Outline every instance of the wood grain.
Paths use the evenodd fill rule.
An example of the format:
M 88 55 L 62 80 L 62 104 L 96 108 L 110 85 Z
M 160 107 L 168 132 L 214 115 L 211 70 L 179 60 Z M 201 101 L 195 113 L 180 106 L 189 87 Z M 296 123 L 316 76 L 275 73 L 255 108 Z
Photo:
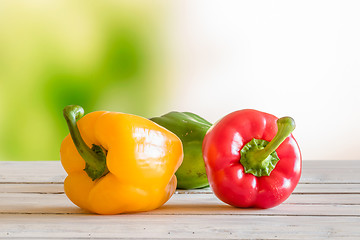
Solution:
M 60 161 L 20 162 L 0 161 L 0 183 L 62 183 L 66 177 L 66 173 L 62 167 Z M 317 183 L 321 184 L 326 183 L 356 183 L 360 184 L 360 174 L 358 174 L 360 170 L 360 161 L 345 160 L 343 161 L 327 161 L 303 161 L 302 175 L 300 181 L 302 183 Z
M 184 239 L 326 239 L 360 239 L 360 231 L 354 231 L 359 225 L 358 219 L 353 217 L 345 217 L 327 218 L 316 216 L 311 217 L 263 216 L 234 216 L 214 215 L 210 216 L 166 215 L 143 215 L 135 214 L 111 216 L 87 215 L 49 215 L 45 214 L 25 215 L 16 215 L 6 214 L 0 220 L 0 239 L 10 238 L 27 239 L 33 238 L 42 239 L 136 239 L 167 239 L 171 238 Z
M 158 209 L 149 212 L 103 216 L 89 213 L 75 206 L 64 194 L 63 184 L 66 174 L 59 161 L 47 161 L 45 162 L 0 162 L 0 239 L 167 239 L 171 238 L 178 239 L 326 239 L 360 239 L 360 177 L 357 173 L 360 169 L 360 161 L 304 161 L 302 176 L 300 182 L 293 193 L 283 204 L 271 209 L 245 209 L 235 208 L 225 204 L 216 198 L 210 188 L 195 190 L 178 190 L 168 202 Z

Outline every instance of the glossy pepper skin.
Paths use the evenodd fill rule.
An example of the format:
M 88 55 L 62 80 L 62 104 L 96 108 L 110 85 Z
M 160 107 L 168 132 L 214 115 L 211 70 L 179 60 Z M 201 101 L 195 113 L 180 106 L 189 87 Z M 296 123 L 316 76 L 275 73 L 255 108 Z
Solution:
M 76 122 L 83 114 L 83 109 L 77 105 L 65 107 L 64 114 L 71 133 L 62 141 L 60 152 L 61 162 L 68 175 L 64 183 L 65 192 L 69 199 L 79 207 L 98 214 L 113 214 L 146 211 L 158 208 L 170 198 L 176 189 L 177 181 L 174 174 L 182 162 L 183 156 L 182 143 L 176 135 L 147 119 L 138 116 L 122 113 L 101 111 L 89 113 Z
M 205 134 L 212 124 L 196 114 L 188 112 L 180 112 L 172 111 L 160 117 L 156 117 L 149 119 L 164 127 L 177 135 L 182 141 L 184 153 L 184 158 L 183 162 L 179 168 L 175 173 L 178 181 L 177 186 L 178 189 L 194 189 L 207 187 L 209 186 L 202 154 L 202 144 Z
M 278 120 L 275 116 L 263 112 L 247 109 L 230 113 L 219 121 L 209 130 L 204 139 L 203 146 L 203 152 L 206 169 L 210 184 L 217 197 L 224 202 L 237 207 L 245 207 L 270 208 L 278 205 L 287 199 L 293 191 L 299 181 L 301 173 L 301 155 L 299 147 L 291 132 L 295 127 L 294 121 L 290 118 L 286 117 Z

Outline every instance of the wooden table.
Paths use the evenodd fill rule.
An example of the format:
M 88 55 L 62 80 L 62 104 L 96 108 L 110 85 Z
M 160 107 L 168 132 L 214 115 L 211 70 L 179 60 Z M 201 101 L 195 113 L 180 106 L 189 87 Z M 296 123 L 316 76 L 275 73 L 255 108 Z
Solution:
M 199 239 L 321 239 L 325 238 L 336 239 L 360 239 L 360 161 L 304 161 L 301 181 L 289 199 L 279 206 L 271 209 L 242 209 L 231 207 L 219 201 L 209 189 L 190 191 L 179 191 L 162 207 L 154 211 L 141 213 L 106 216 L 97 215 L 88 213 L 78 208 L 69 201 L 63 191 L 63 181 L 66 175 L 59 161 L 48 161 L 46 162 L 0 162 L 0 239 L 145 239 L 175 238 L 182 239 L 190 238 Z

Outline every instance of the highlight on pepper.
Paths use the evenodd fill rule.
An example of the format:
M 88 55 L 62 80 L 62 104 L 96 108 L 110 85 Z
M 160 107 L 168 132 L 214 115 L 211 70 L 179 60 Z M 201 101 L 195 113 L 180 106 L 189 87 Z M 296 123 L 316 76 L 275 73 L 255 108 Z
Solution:
M 210 185 L 213 191 L 218 198 L 228 204 L 237 207 L 243 207 L 270 208 L 279 205 L 287 199 L 295 188 L 299 181 L 301 173 L 301 163 L 302 159 L 299 146 L 295 139 L 291 133 L 295 128 L 295 121 L 289 117 L 278 118 L 270 114 L 250 109 L 246 109 L 233 112 L 227 115 L 219 121 L 209 130 L 205 136 L 202 148 L 206 169 Z
M 60 150 L 61 163 L 68 175 L 64 183 L 64 189 L 67 196 L 74 204 L 88 211 L 100 214 L 112 214 L 147 211 L 155 209 L 163 205 L 174 194 L 177 184 L 175 173 L 183 161 L 183 150 L 181 140 L 173 133 L 146 118 L 134 115 L 116 112 L 97 111 L 85 115 L 81 106 L 71 105 L 64 108 L 63 113 L 69 129 L 70 133 L 62 142 Z

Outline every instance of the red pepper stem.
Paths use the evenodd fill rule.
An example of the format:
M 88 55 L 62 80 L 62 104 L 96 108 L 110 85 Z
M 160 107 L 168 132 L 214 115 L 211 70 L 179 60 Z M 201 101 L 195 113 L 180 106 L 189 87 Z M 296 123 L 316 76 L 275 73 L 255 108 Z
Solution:
M 92 149 L 88 147 L 81 136 L 80 132 L 77 125 L 77 120 L 81 118 L 84 114 L 84 111 L 82 107 L 77 105 L 69 105 L 64 108 L 63 113 L 65 119 L 67 123 L 70 133 L 72 139 L 77 150 L 80 155 L 84 160 L 86 164 L 85 170 L 89 177 L 94 180 L 102 176 L 107 173 L 106 160 L 106 156 L 99 146 L 93 145 Z
M 295 122 L 293 118 L 289 117 L 283 117 L 277 120 L 277 122 L 278 130 L 274 138 L 267 144 L 265 148 L 261 150 L 256 152 L 254 157 L 257 159 L 262 162 L 267 161 L 268 156 L 275 151 L 288 136 L 292 133 L 295 128 Z
M 280 159 L 277 155 L 276 150 L 280 145 L 291 133 L 295 128 L 295 121 L 290 117 L 284 117 L 277 120 L 277 125 L 278 129 L 276 134 L 274 138 L 269 142 L 265 140 L 254 138 L 242 147 L 241 152 L 240 163 L 243 165 L 245 173 L 250 173 L 257 177 L 270 176 L 270 174 L 275 167 L 277 163 Z

